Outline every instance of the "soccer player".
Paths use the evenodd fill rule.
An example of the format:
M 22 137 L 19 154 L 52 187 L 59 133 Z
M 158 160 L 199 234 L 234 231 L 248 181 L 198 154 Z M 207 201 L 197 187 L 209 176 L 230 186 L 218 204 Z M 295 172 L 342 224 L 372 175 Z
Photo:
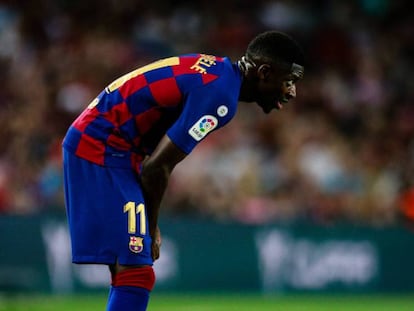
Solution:
M 250 42 L 244 55 L 240 60 L 233 62 L 228 58 L 202 54 L 181 55 L 160 60 L 137 69 L 121 77 L 110 84 L 97 96 L 71 125 L 63 141 L 63 148 L 66 208 L 71 238 L 73 262 L 81 264 L 91 263 L 109 265 L 112 281 L 107 306 L 108 311 L 146 310 L 150 292 L 156 282 L 152 262 L 160 257 L 161 235 L 157 224 L 160 205 L 170 175 L 175 165 L 184 159 L 209 133 L 222 127 L 234 117 L 239 101 L 256 102 L 267 114 L 273 109 L 281 109 L 285 103 L 296 96 L 296 82 L 304 77 L 304 58 L 301 48 L 289 35 L 275 31 L 268 31 L 258 35 Z

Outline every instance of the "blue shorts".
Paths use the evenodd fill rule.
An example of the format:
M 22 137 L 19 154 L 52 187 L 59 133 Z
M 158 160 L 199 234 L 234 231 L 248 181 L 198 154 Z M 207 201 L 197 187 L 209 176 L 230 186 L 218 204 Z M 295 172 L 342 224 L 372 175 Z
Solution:
M 82 159 L 63 149 L 64 171 L 65 199 L 72 249 L 72 262 L 79 263 L 113 264 L 117 262 L 123 265 L 152 265 L 151 250 L 151 238 L 149 234 L 148 222 L 141 188 L 136 173 L 131 169 L 103 167 Z

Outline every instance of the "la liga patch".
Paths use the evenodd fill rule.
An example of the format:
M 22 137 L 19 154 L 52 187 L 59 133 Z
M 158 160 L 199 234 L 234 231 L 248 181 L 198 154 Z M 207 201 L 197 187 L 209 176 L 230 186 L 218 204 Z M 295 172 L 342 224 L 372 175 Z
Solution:
M 202 139 L 218 125 L 218 121 L 217 118 L 211 115 L 204 115 L 190 128 L 188 132 L 196 141 L 200 141 Z

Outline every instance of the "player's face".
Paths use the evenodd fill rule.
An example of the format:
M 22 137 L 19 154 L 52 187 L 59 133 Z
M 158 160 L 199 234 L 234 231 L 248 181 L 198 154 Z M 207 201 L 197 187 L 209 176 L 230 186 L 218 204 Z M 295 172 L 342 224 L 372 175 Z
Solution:
M 292 99 L 296 97 L 296 83 L 299 79 L 297 73 L 291 70 L 288 71 L 270 67 L 269 72 L 263 75 L 262 79 L 259 80 L 257 88 L 258 92 L 256 102 L 262 108 L 265 113 L 268 113 L 275 109 L 279 110 Z
M 268 113 L 275 109 L 279 110 L 283 108 L 283 105 L 287 104 L 290 100 L 296 97 L 296 88 L 295 81 L 291 79 L 284 79 L 282 80 L 276 81 L 273 83 L 266 83 L 259 86 L 259 93 L 258 98 L 256 102 L 262 108 L 265 113 Z

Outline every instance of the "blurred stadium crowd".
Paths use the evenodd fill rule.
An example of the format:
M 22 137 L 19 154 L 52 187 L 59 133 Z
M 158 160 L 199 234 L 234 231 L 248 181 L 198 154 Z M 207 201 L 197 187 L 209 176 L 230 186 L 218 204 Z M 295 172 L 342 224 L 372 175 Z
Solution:
M 414 219 L 414 18 L 409 1 L 393 0 L 289 1 L 255 0 L 208 1 L 78 0 L 55 0 L 13 1 L 0 2 L 0 213 L 24 215 L 47 212 L 64 213 L 61 173 L 61 141 L 68 126 L 79 112 L 111 81 L 134 68 L 161 57 L 184 53 L 197 52 L 229 56 L 235 61 L 242 55 L 249 40 L 261 30 L 276 29 L 290 33 L 303 45 L 307 56 L 305 79 L 298 84 L 298 99 L 280 112 L 265 116 L 255 105 L 242 103 L 237 116 L 229 125 L 209 136 L 174 172 L 164 204 L 164 214 L 188 215 L 249 223 L 306 220 L 329 224 L 342 221 L 378 225 L 392 225 L 403 219 Z

